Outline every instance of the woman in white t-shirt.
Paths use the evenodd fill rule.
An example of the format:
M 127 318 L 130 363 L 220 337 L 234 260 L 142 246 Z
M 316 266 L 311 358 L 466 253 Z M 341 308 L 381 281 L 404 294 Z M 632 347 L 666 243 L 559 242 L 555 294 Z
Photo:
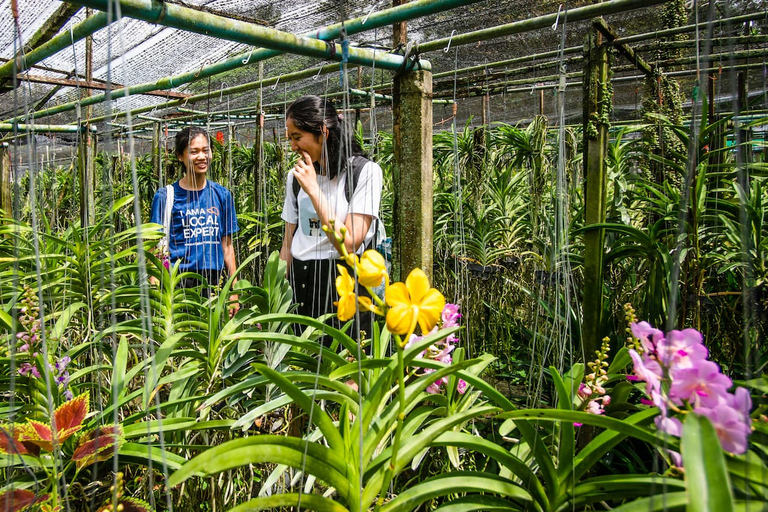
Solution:
M 336 265 L 342 263 L 339 243 L 332 233 L 325 233 L 321 227 L 333 225 L 338 236 L 342 227 L 347 228 L 343 242 L 347 252 L 360 254 L 375 236 L 382 189 L 382 171 L 379 165 L 366 159 L 361 148 L 331 103 L 316 96 L 305 96 L 293 102 L 286 111 L 286 129 L 292 150 L 301 157 L 295 167 L 288 173 L 282 218 L 287 224 L 280 254 L 287 263 L 299 314 L 315 317 L 334 311 L 333 301 L 337 300 L 334 283 L 338 273 Z M 370 336 L 370 317 L 358 324 Z

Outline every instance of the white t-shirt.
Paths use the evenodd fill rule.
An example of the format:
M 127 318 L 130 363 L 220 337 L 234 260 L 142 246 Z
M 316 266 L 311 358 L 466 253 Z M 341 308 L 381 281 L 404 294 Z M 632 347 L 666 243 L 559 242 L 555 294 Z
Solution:
M 291 248 L 292 257 L 299 260 L 319 260 L 340 258 L 340 255 L 323 231 L 313 204 L 304 190 L 300 189 L 297 197 L 293 193 L 294 174 L 292 170 L 287 173 L 286 186 L 286 194 L 281 218 L 287 223 L 298 224 L 293 236 Z M 357 185 L 352 195 L 351 202 L 347 202 L 345 191 L 345 183 L 347 172 L 342 173 L 330 181 L 326 176 L 317 175 L 318 184 L 330 204 L 330 210 L 336 213 L 335 218 L 344 223 L 348 214 L 363 214 L 378 218 L 380 205 L 383 178 L 380 166 L 370 160 L 361 171 Z M 372 222 L 362 244 L 356 249 L 358 254 L 362 253 L 365 243 L 375 235 L 375 222 Z M 347 167 L 350 171 L 352 166 L 351 160 Z

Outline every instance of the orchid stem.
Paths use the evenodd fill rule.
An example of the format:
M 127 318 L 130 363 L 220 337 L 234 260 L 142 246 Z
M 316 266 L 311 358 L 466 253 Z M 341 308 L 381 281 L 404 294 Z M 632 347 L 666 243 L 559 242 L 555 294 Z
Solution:
M 405 415 L 405 380 L 404 375 L 405 371 L 403 353 L 403 347 L 398 339 L 396 344 L 398 361 L 397 369 L 399 410 L 395 429 L 395 433 L 389 465 L 385 474 L 381 490 L 374 511 L 377 512 L 383 504 L 388 489 L 394 477 L 395 465 L 396 465 L 400 442 L 402 428 Z

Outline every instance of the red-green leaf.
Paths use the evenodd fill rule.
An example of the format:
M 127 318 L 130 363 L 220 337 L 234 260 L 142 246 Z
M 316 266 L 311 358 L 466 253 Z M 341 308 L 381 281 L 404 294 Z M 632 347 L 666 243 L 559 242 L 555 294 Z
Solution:
M 28 419 L 26 428 L 21 431 L 18 439 L 29 449 L 31 444 L 50 452 L 53 452 L 53 442 L 51 429 L 49 425 L 32 419 Z
M 18 512 L 37 503 L 41 503 L 48 500 L 49 496 L 48 494 L 38 497 L 33 491 L 18 489 L 16 489 L 0 494 L 0 506 L 4 512 Z
M 78 442 L 78 446 L 75 450 L 72 456 L 72 460 L 76 462 L 78 470 L 96 462 L 100 462 L 111 458 L 119 447 L 124 441 L 123 431 L 121 425 L 109 425 L 102 427 L 98 427 L 83 435 Z
M 22 425 L 10 424 L 0 425 L 0 453 L 13 455 L 18 454 L 27 454 L 28 450 L 24 446 L 18 439 L 20 432 L 24 428 Z
M 142 500 L 130 497 L 125 497 L 120 499 L 119 505 L 122 505 L 122 512 L 154 512 L 154 509 L 146 502 Z
M 89 411 L 89 394 L 86 392 L 62 404 L 54 413 L 54 419 L 59 441 L 60 443 L 82 428 L 82 424 L 86 417 Z

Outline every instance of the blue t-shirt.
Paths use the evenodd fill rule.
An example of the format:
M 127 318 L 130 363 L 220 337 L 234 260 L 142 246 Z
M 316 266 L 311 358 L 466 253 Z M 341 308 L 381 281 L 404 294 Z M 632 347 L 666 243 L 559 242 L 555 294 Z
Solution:
M 181 260 L 180 269 L 185 271 L 220 270 L 224 269 L 224 259 L 221 238 L 239 231 L 233 198 L 228 189 L 207 179 L 205 187 L 199 191 L 189 191 L 182 188 L 177 180 L 174 184 L 174 198 L 171 217 L 171 233 L 169 237 L 170 259 L 172 263 Z M 151 211 L 151 222 L 162 225 L 167 193 L 164 186 L 156 192 L 153 199 Z

